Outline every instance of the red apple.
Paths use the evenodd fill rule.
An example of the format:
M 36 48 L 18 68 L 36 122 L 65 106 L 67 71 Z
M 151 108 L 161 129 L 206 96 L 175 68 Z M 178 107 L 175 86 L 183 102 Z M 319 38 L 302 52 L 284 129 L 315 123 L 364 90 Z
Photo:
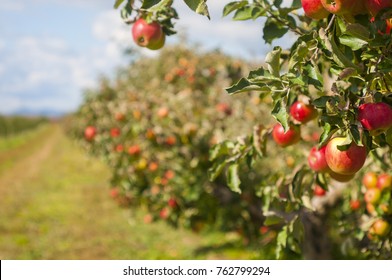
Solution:
M 122 131 L 118 128 L 111 128 L 110 133 L 111 137 L 115 138 L 120 136 L 121 132 Z
M 360 208 L 361 204 L 359 200 L 351 200 L 350 203 L 350 208 L 354 211 L 358 210 Z
M 325 195 L 327 191 L 320 186 L 318 185 L 316 185 L 314 191 L 314 195 L 319 196 L 323 196 Z
M 381 191 L 385 189 L 391 189 L 392 187 L 392 175 L 386 174 L 382 174 L 378 176 L 377 183 L 377 188 L 381 190 Z
M 293 118 L 298 121 L 302 123 L 306 123 L 318 116 L 317 115 L 317 111 L 314 107 L 314 106 L 306 104 L 300 101 L 295 101 L 290 108 L 290 113 Z
M 265 234 L 269 231 L 269 227 L 267 226 L 261 226 L 259 229 L 260 234 L 264 235 Z
M 173 209 L 177 207 L 178 206 L 177 202 L 175 198 L 170 198 L 168 201 L 168 206 Z
M 132 145 L 134 146 L 130 146 L 128 149 L 128 153 L 131 155 L 139 155 L 141 153 L 141 149 L 140 149 L 139 145 Z
M 175 136 L 168 136 L 167 138 L 166 136 L 165 142 L 167 145 L 172 146 L 176 144 L 176 140 L 177 141 Z
M 382 219 L 377 219 L 372 225 L 369 231 L 371 234 L 376 235 L 380 237 L 384 237 L 390 232 L 391 228 L 390 224 L 386 221 Z
M 358 0 L 321 0 L 321 2 L 325 9 L 331 13 L 340 15 L 347 14 L 352 14 L 352 11 L 356 5 L 356 2 L 358 2 Z
M 152 172 L 157 170 L 159 166 L 157 162 L 151 162 L 150 164 L 149 162 L 148 168 L 151 172 L 152 170 Z
M 365 192 L 364 199 L 367 203 L 373 204 L 373 205 L 379 202 L 381 197 L 381 191 L 379 189 L 375 188 L 376 189 L 369 189 Z
M 133 24 L 132 28 L 132 32 L 133 38 L 136 44 L 142 47 L 146 47 L 150 49 L 155 50 L 160 48 L 164 45 L 165 41 L 165 35 L 163 32 L 161 25 L 157 22 L 153 22 L 149 23 L 144 19 L 140 18 Z
M 157 114 L 159 118 L 163 118 L 167 117 L 169 113 L 169 109 L 166 107 L 162 107 L 158 109 Z
M 376 188 L 377 186 L 377 174 L 376 174 L 373 172 L 367 172 L 364 176 L 362 180 L 363 185 L 368 189 Z
M 84 134 L 85 138 L 87 141 L 91 141 L 94 140 L 95 136 L 96 136 L 97 130 L 94 126 L 89 126 L 85 128 Z
M 366 148 L 359 146 L 352 142 L 348 149 L 344 151 L 339 150 L 337 146 L 341 146 L 344 143 L 346 139 L 342 137 L 337 137 L 330 140 L 327 145 L 325 153 L 327 163 L 329 167 L 333 172 L 344 175 L 350 175 L 354 174 L 360 170 L 364 164 L 366 159 L 367 153 Z
M 358 119 L 361 123 L 365 130 L 369 130 L 372 135 L 377 135 L 387 130 L 392 127 L 392 108 L 387 104 L 383 102 L 379 102 L 377 103 L 370 103 L 362 104 L 358 109 Z
M 326 18 L 330 14 L 324 7 L 321 3 L 321 0 L 301 0 L 301 2 L 305 15 L 313 19 L 319 20 L 320 19 Z
M 301 138 L 300 131 L 300 127 L 298 126 L 292 125 L 291 124 L 287 132 L 285 134 L 283 126 L 279 123 L 277 123 L 274 127 L 272 133 L 273 138 L 278 145 L 282 147 L 284 147 L 297 143 Z
M 392 7 L 392 1 L 390 0 L 365 0 L 365 5 L 367 9 L 372 16 L 376 16 L 380 10 L 387 8 Z
M 164 208 L 160 210 L 159 216 L 163 219 L 167 219 L 169 216 L 169 212 L 168 208 Z
M 329 169 L 328 165 L 326 161 L 325 154 L 326 146 L 324 146 L 319 149 L 315 146 L 311 149 L 309 156 L 308 157 L 308 163 L 311 169 L 317 172 L 327 172 Z
M 115 151 L 118 152 L 119 152 L 119 153 L 124 151 L 124 148 L 122 144 L 118 144 L 117 146 L 116 144 Z
M 175 172 L 172 170 L 167 170 L 164 175 L 165 178 L 169 180 L 173 179 L 175 176 Z

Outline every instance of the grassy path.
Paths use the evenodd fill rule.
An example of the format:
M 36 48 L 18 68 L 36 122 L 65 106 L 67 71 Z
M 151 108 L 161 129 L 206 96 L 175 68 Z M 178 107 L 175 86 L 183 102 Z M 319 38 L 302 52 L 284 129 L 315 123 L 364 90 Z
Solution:
M 128 210 L 121 209 L 109 198 L 107 182 L 110 175 L 104 164 L 99 161 L 84 154 L 82 150 L 65 137 L 60 127 L 52 125 L 36 131 L 10 148 L 0 150 L 0 259 L 190 259 L 229 258 L 247 259 L 257 257 L 256 251 L 242 249 L 239 241 L 233 236 L 211 233 L 200 236 L 184 230 L 175 230 L 162 223 L 147 225 L 142 222 L 142 214 L 136 213 L 131 217 Z

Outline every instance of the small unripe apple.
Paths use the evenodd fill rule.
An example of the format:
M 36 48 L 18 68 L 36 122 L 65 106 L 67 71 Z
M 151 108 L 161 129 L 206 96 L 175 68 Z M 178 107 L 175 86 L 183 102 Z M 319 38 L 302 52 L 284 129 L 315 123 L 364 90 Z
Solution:
M 363 185 L 368 189 L 376 188 L 377 186 L 377 182 L 378 178 L 376 173 L 372 172 L 366 172 L 362 180 Z
M 84 132 L 85 139 L 88 141 L 90 141 L 94 140 L 95 137 L 97 133 L 97 129 L 93 126 L 90 126 L 86 127 L 86 128 Z
M 378 176 L 377 183 L 377 188 L 381 190 L 381 191 L 385 189 L 391 189 L 392 187 L 392 175 L 386 174 L 382 174 Z
M 387 104 L 383 102 L 376 103 L 370 103 L 362 104 L 358 109 L 358 119 L 361 123 L 364 128 L 365 129 L 370 131 L 371 135 L 377 135 L 387 130 L 392 127 L 392 108 Z
M 299 122 L 304 123 L 306 123 L 313 119 L 317 117 L 317 111 L 314 107 L 313 105 L 305 104 L 306 103 L 300 101 L 296 101 L 291 105 L 290 110 L 290 114 L 293 118 Z
M 376 189 L 368 189 L 365 193 L 364 198 L 365 202 L 372 204 L 376 204 L 380 201 L 381 195 L 381 191 L 379 189 L 375 188 Z
M 319 20 L 320 19 L 326 18 L 330 14 L 324 7 L 321 3 L 321 0 L 301 0 L 302 7 L 304 11 L 305 15 L 313 19 Z
M 133 24 L 132 28 L 132 32 L 133 38 L 136 44 L 142 47 L 146 47 L 153 50 L 157 50 L 163 46 L 165 42 L 165 35 L 163 32 L 161 25 L 157 22 L 153 22 L 149 23 L 144 19 L 140 18 Z
M 330 140 L 327 144 L 325 154 L 327 163 L 329 167 L 333 172 L 345 175 L 349 175 L 354 174 L 360 170 L 364 164 L 366 159 L 367 153 L 365 146 L 359 146 L 352 142 L 347 150 L 342 151 L 337 148 L 345 143 L 345 138 L 341 137 L 337 137 Z
M 317 196 L 325 196 L 325 195 L 327 191 L 320 186 L 318 185 L 316 185 L 314 191 L 314 195 Z
M 382 219 L 377 219 L 372 225 L 370 230 L 371 234 L 376 235 L 380 237 L 385 237 L 389 232 L 391 228 L 390 224 L 386 221 Z
M 311 169 L 317 172 L 327 172 L 329 169 L 328 165 L 326 161 L 325 154 L 326 146 L 324 146 L 319 149 L 316 146 L 312 148 L 308 157 L 308 163 Z
M 277 123 L 274 127 L 272 133 L 273 138 L 278 145 L 282 147 L 286 147 L 290 145 L 292 145 L 298 142 L 301 138 L 300 131 L 300 127 L 298 126 L 292 125 L 291 124 L 287 132 L 285 134 L 283 126 L 279 123 Z

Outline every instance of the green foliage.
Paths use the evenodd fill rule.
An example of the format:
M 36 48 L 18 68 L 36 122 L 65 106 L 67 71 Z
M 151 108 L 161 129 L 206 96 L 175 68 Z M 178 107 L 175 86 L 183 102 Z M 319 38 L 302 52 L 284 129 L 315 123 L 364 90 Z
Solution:
M 5 137 L 21 133 L 22 132 L 36 128 L 42 124 L 48 122 L 48 119 L 44 117 L 35 117 L 13 116 L 0 116 L 0 137 Z

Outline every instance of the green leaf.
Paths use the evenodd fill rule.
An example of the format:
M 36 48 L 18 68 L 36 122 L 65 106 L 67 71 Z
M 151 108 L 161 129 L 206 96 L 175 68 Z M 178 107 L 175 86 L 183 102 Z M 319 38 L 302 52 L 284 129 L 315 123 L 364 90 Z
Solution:
M 281 217 L 277 216 L 270 216 L 266 217 L 266 218 L 264 222 L 264 225 L 269 226 L 283 223 L 284 221 L 285 220 Z
M 283 248 L 281 247 L 286 247 L 287 241 L 287 236 L 288 238 L 287 231 L 287 226 L 284 226 L 277 236 L 277 246 Z
M 241 189 L 239 187 L 241 182 L 238 174 L 239 166 L 238 164 L 232 164 L 228 169 L 227 180 L 228 178 L 228 185 L 230 189 L 234 192 L 239 193 L 241 193 Z
M 272 114 L 278 122 L 282 124 L 283 128 L 286 133 L 289 128 L 289 124 L 288 119 L 289 119 L 289 115 L 286 108 L 286 104 L 284 98 L 281 98 L 275 105 L 272 111 Z
M 321 134 L 318 147 L 320 148 L 324 146 L 336 131 L 338 129 L 334 126 L 333 126 L 328 122 L 326 122 L 323 127 L 323 133 Z
M 269 17 L 266 22 L 264 26 L 263 33 L 263 38 L 265 42 L 271 44 L 273 40 L 280 38 L 287 33 L 289 29 L 284 25 L 280 23 L 275 19 L 271 17 Z
M 257 125 L 259 126 L 255 126 L 253 130 L 253 146 L 260 157 L 262 157 L 266 155 L 267 151 L 267 138 L 268 134 L 266 129 L 261 125 Z
M 210 18 L 210 17 L 208 9 L 207 4 L 206 5 L 207 0 L 184 0 L 184 1 L 188 6 L 191 9 L 197 13 L 206 16 L 209 20 Z
M 265 59 L 265 63 L 267 63 L 269 72 L 274 76 L 276 77 L 280 77 L 280 58 L 282 50 L 280 47 L 275 47 L 274 50 L 268 53 Z
M 347 46 L 354 51 L 358 50 L 362 48 L 368 44 L 369 43 L 365 40 L 358 38 L 345 34 L 343 34 L 343 35 L 339 37 L 339 42 L 343 45 Z
M 222 172 L 227 164 L 225 160 L 221 160 L 219 161 L 215 161 L 213 165 L 208 171 L 208 175 L 210 182 L 215 181 Z
M 242 20 L 248 20 L 253 18 L 252 12 L 253 8 L 254 7 L 249 6 L 245 6 L 240 8 L 234 13 L 233 20 L 241 21 Z
M 214 146 L 210 149 L 209 155 L 209 159 L 212 161 L 219 157 L 223 155 L 228 155 L 230 150 L 234 148 L 234 144 L 231 142 L 227 140 L 226 140 Z
M 357 145 L 362 146 L 363 146 L 361 139 L 361 136 L 357 125 L 353 125 L 351 126 L 349 131 L 352 139 Z
M 248 3 L 248 1 L 240 1 L 236 2 L 231 2 L 226 5 L 225 6 L 223 10 L 223 16 L 226 16 L 234 11 L 239 9 L 247 5 Z
M 125 1 L 123 0 L 116 0 L 114 6 L 115 9 L 119 8 L 119 6 Z
M 304 68 L 306 76 L 308 77 L 308 83 L 314 85 L 318 90 L 322 91 L 323 89 L 323 78 L 317 66 L 318 65 L 313 65 L 309 63 L 304 67 Z

